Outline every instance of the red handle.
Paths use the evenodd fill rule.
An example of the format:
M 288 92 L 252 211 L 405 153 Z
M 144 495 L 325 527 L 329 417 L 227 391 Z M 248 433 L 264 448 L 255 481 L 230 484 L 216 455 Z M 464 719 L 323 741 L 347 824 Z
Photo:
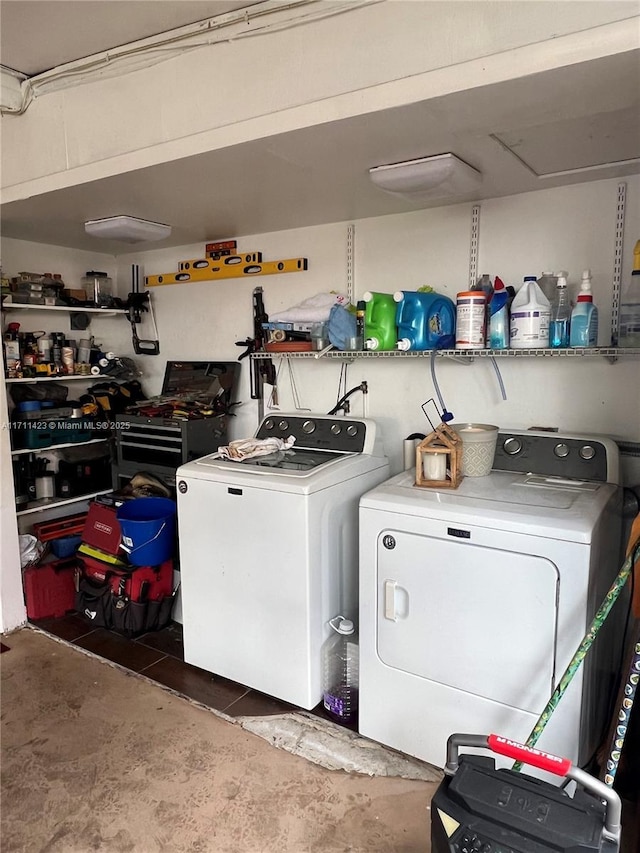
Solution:
M 495 734 L 490 734 L 487 739 L 488 747 L 494 752 L 560 776 L 566 776 L 573 764 L 569 759 L 560 757 L 508 739 Z

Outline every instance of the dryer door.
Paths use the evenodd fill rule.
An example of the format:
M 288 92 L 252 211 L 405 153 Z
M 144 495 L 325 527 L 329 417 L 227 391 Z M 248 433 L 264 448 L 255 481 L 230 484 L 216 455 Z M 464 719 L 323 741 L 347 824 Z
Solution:
M 558 575 L 556 566 L 547 559 L 464 542 L 446 540 L 388 529 L 379 534 L 377 546 L 377 649 L 380 659 L 388 666 L 470 693 L 535 713 L 541 712 L 554 689 Z

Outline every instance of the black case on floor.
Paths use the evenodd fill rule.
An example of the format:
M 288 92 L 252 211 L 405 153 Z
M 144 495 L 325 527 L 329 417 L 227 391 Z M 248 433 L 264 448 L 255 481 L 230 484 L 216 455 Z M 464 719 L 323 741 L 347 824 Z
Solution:
M 482 756 L 464 755 L 454 776 L 445 776 L 434 796 L 431 805 L 431 853 L 546 853 L 553 851 L 565 853 L 617 853 L 619 845 L 603 836 L 606 808 L 596 797 L 577 787 L 573 798 L 562 789 L 544 781 L 509 769 L 496 769 L 494 759 Z

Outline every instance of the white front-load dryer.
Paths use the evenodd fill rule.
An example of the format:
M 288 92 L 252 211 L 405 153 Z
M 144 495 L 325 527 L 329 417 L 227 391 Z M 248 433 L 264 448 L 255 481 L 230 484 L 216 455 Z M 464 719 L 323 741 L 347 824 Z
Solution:
M 415 487 L 413 471 L 403 472 L 364 495 L 360 503 L 360 733 L 443 768 L 448 736 L 455 732 L 486 734 L 493 732 L 525 742 L 576 650 L 620 566 L 621 494 L 617 484 L 606 480 L 617 477 L 617 447 L 610 440 L 513 432 L 500 435 L 494 470 L 487 477 L 465 478 L 455 491 Z M 623 627 L 618 609 L 612 613 L 584 664 L 580 667 L 543 732 L 539 747 L 584 762 L 598 746 L 605 724 Z

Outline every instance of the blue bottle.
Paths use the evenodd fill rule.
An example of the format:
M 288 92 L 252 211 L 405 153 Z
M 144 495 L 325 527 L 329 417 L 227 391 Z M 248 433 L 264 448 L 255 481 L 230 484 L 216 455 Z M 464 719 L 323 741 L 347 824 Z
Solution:
M 565 348 L 569 346 L 570 340 L 570 326 L 571 310 L 567 290 L 567 279 L 565 273 L 557 273 L 556 295 L 552 305 L 549 329 L 550 343 L 550 348 Z
M 455 344 L 455 324 L 456 308 L 452 300 L 445 296 L 432 292 L 398 291 L 393 294 L 397 304 L 395 321 L 397 329 L 397 348 L 403 351 L 453 348 Z
M 576 305 L 571 313 L 570 328 L 570 347 L 593 347 L 597 346 L 598 324 L 598 314 L 597 309 L 593 302 L 591 287 L 591 270 L 585 270 L 582 275 L 582 282 Z
M 488 322 L 487 345 L 491 350 L 508 349 L 510 332 L 509 315 L 509 294 L 500 278 L 496 277 L 488 307 Z

